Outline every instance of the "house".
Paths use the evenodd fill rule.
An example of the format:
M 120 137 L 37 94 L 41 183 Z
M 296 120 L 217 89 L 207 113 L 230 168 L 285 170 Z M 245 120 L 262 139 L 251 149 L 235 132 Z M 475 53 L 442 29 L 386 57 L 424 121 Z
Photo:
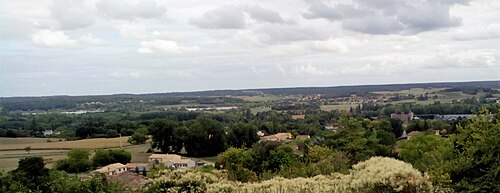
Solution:
M 260 138 L 261 137 L 265 135 L 266 134 L 262 131 L 258 131 L 257 134 Z
M 297 135 L 296 138 L 296 140 L 301 140 L 310 139 L 310 136 L 308 135 Z
M 399 120 L 403 122 L 403 125 L 407 125 L 410 121 L 414 119 L 414 113 L 410 111 L 408 114 L 402 113 L 404 112 L 396 113 L 392 113 L 391 115 L 391 119 L 394 119 Z
M 122 173 L 126 171 L 128 171 L 127 170 L 126 166 L 120 163 L 113 163 L 115 164 L 110 164 L 101 168 L 100 168 L 94 171 L 107 175 L 108 176 L 110 176 Z
M 333 131 L 337 131 L 341 128 L 340 127 L 331 125 L 326 125 L 325 128 L 325 130 Z
M 409 141 L 411 137 L 418 135 L 422 132 L 419 131 L 413 131 L 407 134 L 407 138 Z
M 59 131 L 55 131 L 55 132 L 52 130 L 44 130 L 43 133 L 44 136 L 54 135 L 58 135 L 61 133 Z
M 182 157 L 178 155 L 174 154 L 151 154 L 153 155 L 149 156 L 149 162 L 152 163 L 164 163 L 169 160 L 180 159 L 182 159 Z
M 281 132 L 273 135 L 275 135 L 275 136 L 282 140 L 285 139 L 290 139 L 292 138 L 292 134 L 287 132 L 285 133 Z
M 305 119 L 305 114 L 299 114 L 295 115 L 291 115 L 291 118 L 294 120 Z
M 137 172 L 137 173 L 141 172 L 145 172 L 149 171 L 149 167 L 147 163 L 127 163 L 126 165 L 127 171 L 133 172 Z
M 292 134 L 287 132 L 285 133 L 279 133 L 272 135 L 260 137 L 260 140 L 263 141 L 283 141 L 289 139 L 293 138 L 292 137 Z
M 167 166 L 175 168 L 182 167 L 194 167 L 196 166 L 196 162 L 190 159 L 186 158 L 182 158 L 181 156 L 174 154 L 152 154 L 149 158 L 149 162 L 156 164 L 158 163 L 162 163 L 166 165 Z
M 107 180 L 114 183 L 121 184 L 124 189 L 130 191 L 137 190 L 141 188 L 150 181 L 149 180 L 148 178 L 142 175 L 137 174 L 132 172 L 127 172 L 127 171 L 115 175 L 109 176 L 107 176 Z

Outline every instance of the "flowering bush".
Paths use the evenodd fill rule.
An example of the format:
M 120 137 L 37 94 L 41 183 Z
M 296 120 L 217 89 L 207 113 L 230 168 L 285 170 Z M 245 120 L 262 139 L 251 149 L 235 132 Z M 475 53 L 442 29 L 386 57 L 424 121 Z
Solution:
M 405 192 L 409 193 L 426 192 L 432 192 L 432 186 L 429 180 L 409 164 L 392 158 L 374 157 L 366 161 L 354 165 L 350 173 L 345 175 L 337 173 L 330 175 L 319 175 L 309 178 L 298 178 L 288 179 L 281 177 L 276 177 L 265 181 L 249 183 L 243 183 L 235 181 L 230 181 L 225 177 L 219 173 L 204 173 L 197 170 L 180 169 L 178 170 L 167 170 L 160 172 L 160 176 L 147 186 L 144 191 L 149 193 L 164 192 L 201 192 L 216 193 L 220 192 L 231 193 L 235 192 L 254 193 L 286 193 L 284 192 L 299 193 L 328 192 L 339 193 L 376 192 Z

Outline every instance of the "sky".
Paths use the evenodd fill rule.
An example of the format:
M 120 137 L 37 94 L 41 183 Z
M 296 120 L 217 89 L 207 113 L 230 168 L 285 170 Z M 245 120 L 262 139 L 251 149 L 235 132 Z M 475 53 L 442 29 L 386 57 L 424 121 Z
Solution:
M 167 0 L 0 0 L 0 96 L 89 95 L 123 93 L 153 93 L 202 90 L 372 84 L 492 80 L 500 80 L 500 0 L 259 0 Z

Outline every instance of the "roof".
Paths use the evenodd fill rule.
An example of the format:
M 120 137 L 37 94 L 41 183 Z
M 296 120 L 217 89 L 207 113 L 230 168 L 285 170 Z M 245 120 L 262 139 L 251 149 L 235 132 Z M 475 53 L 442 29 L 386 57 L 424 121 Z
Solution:
M 408 132 L 407 136 L 413 136 L 417 135 L 421 133 L 420 131 L 413 131 L 409 133 Z
M 265 140 L 272 141 L 280 139 L 278 137 L 274 135 L 269 135 L 271 136 L 266 136 L 260 137 L 261 140 Z
M 138 189 L 145 185 L 150 180 L 146 177 L 135 173 L 129 172 L 124 172 L 119 174 L 107 177 L 108 180 L 113 182 L 122 184 L 123 185 L 125 189 L 134 190 Z
M 120 163 L 113 163 L 115 164 L 110 164 L 99 169 L 95 170 L 96 171 L 102 173 L 106 173 L 108 172 L 117 170 L 121 168 L 125 168 L 126 166 Z
M 305 115 L 304 114 L 301 114 L 297 115 L 291 115 L 292 119 L 305 119 Z
M 173 159 L 168 161 L 171 162 L 173 164 L 188 164 L 191 159 Z
M 289 138 L 291 135 L 291 133 L 278 133 L 273 136 L 275 136 L 279 138 L 283 138 L 281 139 L 285 138 Z
M 128 163 L 127 162 L 126 167 L 129 168 L 144 167 L 148 167 L 148 164 L 146 163 Z
M 181 159 L 181 156 L 174 154 L 151 154 L 153 155 L 149 156 L 149 159 Z

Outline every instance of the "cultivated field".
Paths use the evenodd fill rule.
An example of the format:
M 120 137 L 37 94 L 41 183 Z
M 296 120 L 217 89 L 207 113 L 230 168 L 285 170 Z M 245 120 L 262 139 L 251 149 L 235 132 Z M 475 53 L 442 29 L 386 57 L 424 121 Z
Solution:
M 46 143 L 50 141 L 55 142 L 60 140 L 64 141 L 64 139 L 56 138 L 16 138 L 12 138 L 0 137 L 0 145 L 2 146 L 8 144 L 22 144 L 41 143 Z
M 321 110 L 328 111 L 336 110 L 343 111 L 343 110 L 348 111 L 351 107 L 354 108 L 359 104 L 340 104 L 338 105 L 321 105 L 320 108 Z
M 89 149 L 93 153 L 95 149 L 114 149 L 120 147 L 120 138 L 98 139 L 89 139 L 73 141 L 53 142 L 47 142 L 47 138 L 0 138 L 0 171 L 9 171 L 16 168 L 20 159 L 31 156 L 39 156 L 44 158 L 49 168 L 57 161 L 66 158 L 66 154 L 70 149 L 81 148 Z M 132 145 L 126 142 L 128 137 L 121 137 L 123 148 L 132 154 L 132 162 L 147 162 L 148 158 L 151 153 L 145 153 L 150 146 L 150 144 L 136 145 Z M 32 149 L 29 153 L 23 149 L 29 145 Z M 51 139 L 51 140 L 55 141 L 57 140 Z
M 120 142 L 124 146 L 128 146 L 132 144 L 127 143 L 128 137 L 123 137 L 119 138 L 106 138 L 88 139 L 71 141 L 51 142 L 47 142 L 47 138 L 9 138 L 11 139 L 1 138 L 0 141 L 0 151 L 11 150 L 22 150 L 29 146 L 33 150 L 65 150 L 79 148 L 91 149 L 106 148 L 111 148 L 120 147 Z

